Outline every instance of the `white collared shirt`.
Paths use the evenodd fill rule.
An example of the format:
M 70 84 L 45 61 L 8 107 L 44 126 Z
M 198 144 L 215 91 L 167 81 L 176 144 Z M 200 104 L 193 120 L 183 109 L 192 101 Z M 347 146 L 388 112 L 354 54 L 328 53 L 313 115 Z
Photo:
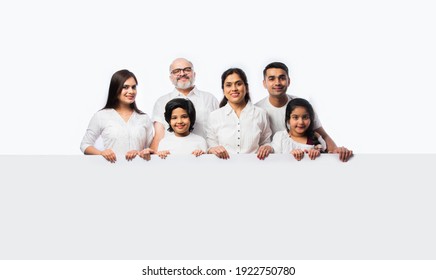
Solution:
M 206 131 L 207 135 L 206 139 L 209 149 L 221 145 L 230 153 L 236 154 L 239 153 L 256 153 L 259 147 L 263 145 L 270 145 L 271 131 L 268 120 L 266 111 L 263 109 L 255 106 L 249 101 L 241 112 L 239 119 L 232 108 L 228 103 L 222 108 L 216 110 L 210 114 Z
M 182 98 L 189 99 L 194 105 L 196 112 L 196 120 L 193 132 L 198 135 L 204 137 L 206 136 L 205 129 L 206 124 L 210 113 L 218 108 L 219 103 L 216 97 L 209 92 L 201 91 L 194 87 L 194 89 L 186 96 L 179 92 L 176 88 L 171 92 L 165 95 L 160 97 L 156 102 L 154 106 L 152 118 L 153 122 L 158 122 L 164 125 L 166 133 L 169 125 L 165 120 L 164 113 L 167 102 L 175 98 Z
M 286 108 L 287 104 L 279 108 L 276 107 L 271 104 L 268 97 L 267 97 L 255 103 L 255 106 L 261 107 L 267 111 L 268 116 L 273 136 L 277 131 L 282 131 L 287 129 L 285 119 L 286 112 Z M 314 122 L 314 127 L 313 125 L 314 130 L 319 129 L 322 125 L 315 111 Z M 294 96 L 288 95 L 288 102 L 293 99 L 298 97 Z
M 150 146 L 153 136 L 153 126 L 151 120 L 147 114 L 139 114 L 134 111 L 127 122 L 113 109 L 104 109 L 95 113 L 91 120 L 81 143 L 80 147 L 83 153 L 89 146 L 94 146 L 97 139 L 100 135 L 103 141 L 104 149 L 112 149 L 116 154 L 125 155 L 128 151 L 135 150 L 141 150 Z

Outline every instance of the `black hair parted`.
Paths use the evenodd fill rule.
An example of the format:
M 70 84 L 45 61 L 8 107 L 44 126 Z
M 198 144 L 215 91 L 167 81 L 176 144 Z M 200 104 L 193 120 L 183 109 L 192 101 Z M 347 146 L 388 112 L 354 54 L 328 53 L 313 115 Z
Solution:
M 138 83 L 136 76 L 128 70 L 124 69 L 118 71 L 113 74 L 110 83 L 106 105 L 101 109 L 116 109 L 119 104 L 119 96 L 123 88 L 125 81 L 132 77 L 135 81 L 137 85 Z M 139 114 L 145 114 L 137 108 L 136 101 L 129 105 L 133 110 Z
M 223 73 L 221 77 L 221 86 L 224 91 L 224 84 L 226 79 L 229 75 L 236 74 L 241 78 L 246 88 L 246 94 L 244 99 L 247 104 L 250 99 L 249 90 L 248 80 L 247 77 L 245 73 L 242 69 L 238 68 L 230 68 L 223 72 Z M 219 105 L 220 108 L 225 106 L 228 102 L 227 98 L 224 96 Z
M 294 109 L 298 107 L 302 107 L 305 108 L 309 115 L 310 120 L 310 124 L 307 130 L 306 131 L 306 136 L 311 139 L 315 145 L 320 143 L 319 142 L 314 132 L 313 125 L 314 127 L 314 120 L 315 116 L 314 114 L 314 110 L 312 106 L 306 99 L 300 98 L 294 98 L 289 101 L 286 107 L 285 120 L 285 125 L 288 132 L 290 131 L 288 124 L 289 124 L 290 116 Z

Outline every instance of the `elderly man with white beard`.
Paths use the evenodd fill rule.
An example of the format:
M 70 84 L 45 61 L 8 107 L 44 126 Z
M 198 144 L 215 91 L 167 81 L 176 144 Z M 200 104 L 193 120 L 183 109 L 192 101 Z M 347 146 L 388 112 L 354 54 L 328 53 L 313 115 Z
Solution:
M 193 64 L 185 58 L 176 58 L 171 64 L 169 70 L 170 74 L 169 78 L 175 87 L 173 91 L 159 98 L 155 103 L 152 116 L 155 134 L 152 142 L 150 148 L 156 151 L 158 150 L 159 142 L 163 139 L 168 128 L 168 124 L 165 120 L 164 116 L 165 106 L 167 102 L 175 98 L 185 98 L 191 100 L 195 107 L 196 113 L 196 120 L 193 132 L 205 138 L 205 127 L 209 113 L 218 108 L 218 99 L 213 95 L 211 93 L 199 90 L 195 85 L 195 77 L 196 75 Z

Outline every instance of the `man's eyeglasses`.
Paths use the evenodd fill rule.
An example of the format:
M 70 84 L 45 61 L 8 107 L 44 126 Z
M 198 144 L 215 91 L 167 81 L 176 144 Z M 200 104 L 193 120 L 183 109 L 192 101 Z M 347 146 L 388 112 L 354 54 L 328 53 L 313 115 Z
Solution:
M 171 73 L 171 74 L 176 75 L 182 72 L 183 71 L 185 73 L 191 73 L 192 71 L 192 67 L 187 67 L 183 68 L 177 68 L 172 70 Z

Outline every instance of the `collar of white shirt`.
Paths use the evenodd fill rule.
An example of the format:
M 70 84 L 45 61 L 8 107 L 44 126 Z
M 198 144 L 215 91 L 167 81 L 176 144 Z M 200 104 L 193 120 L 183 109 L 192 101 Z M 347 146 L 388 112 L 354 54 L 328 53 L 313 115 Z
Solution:
M 228 102 L 223 108 L 224 108 L 226 115 L 227 115 L 231 114 L 234 110 L 233 109 Z M 251 101 L 252 100 L 249 100 L 246 105 L 242 111 L 248 111 L 252 110 L 254 106 Z
M 184 94 L 177 90 L 177 88 L 174 88 L 173 92 L 171 93 L 171 97 L 173 98 L 180 97 L 185 98 L 190 96 L 197 95 L 199 94 L 199 90 L 194 86 L 194 88 L 190 91 L 188 95 L 186 97 Z

